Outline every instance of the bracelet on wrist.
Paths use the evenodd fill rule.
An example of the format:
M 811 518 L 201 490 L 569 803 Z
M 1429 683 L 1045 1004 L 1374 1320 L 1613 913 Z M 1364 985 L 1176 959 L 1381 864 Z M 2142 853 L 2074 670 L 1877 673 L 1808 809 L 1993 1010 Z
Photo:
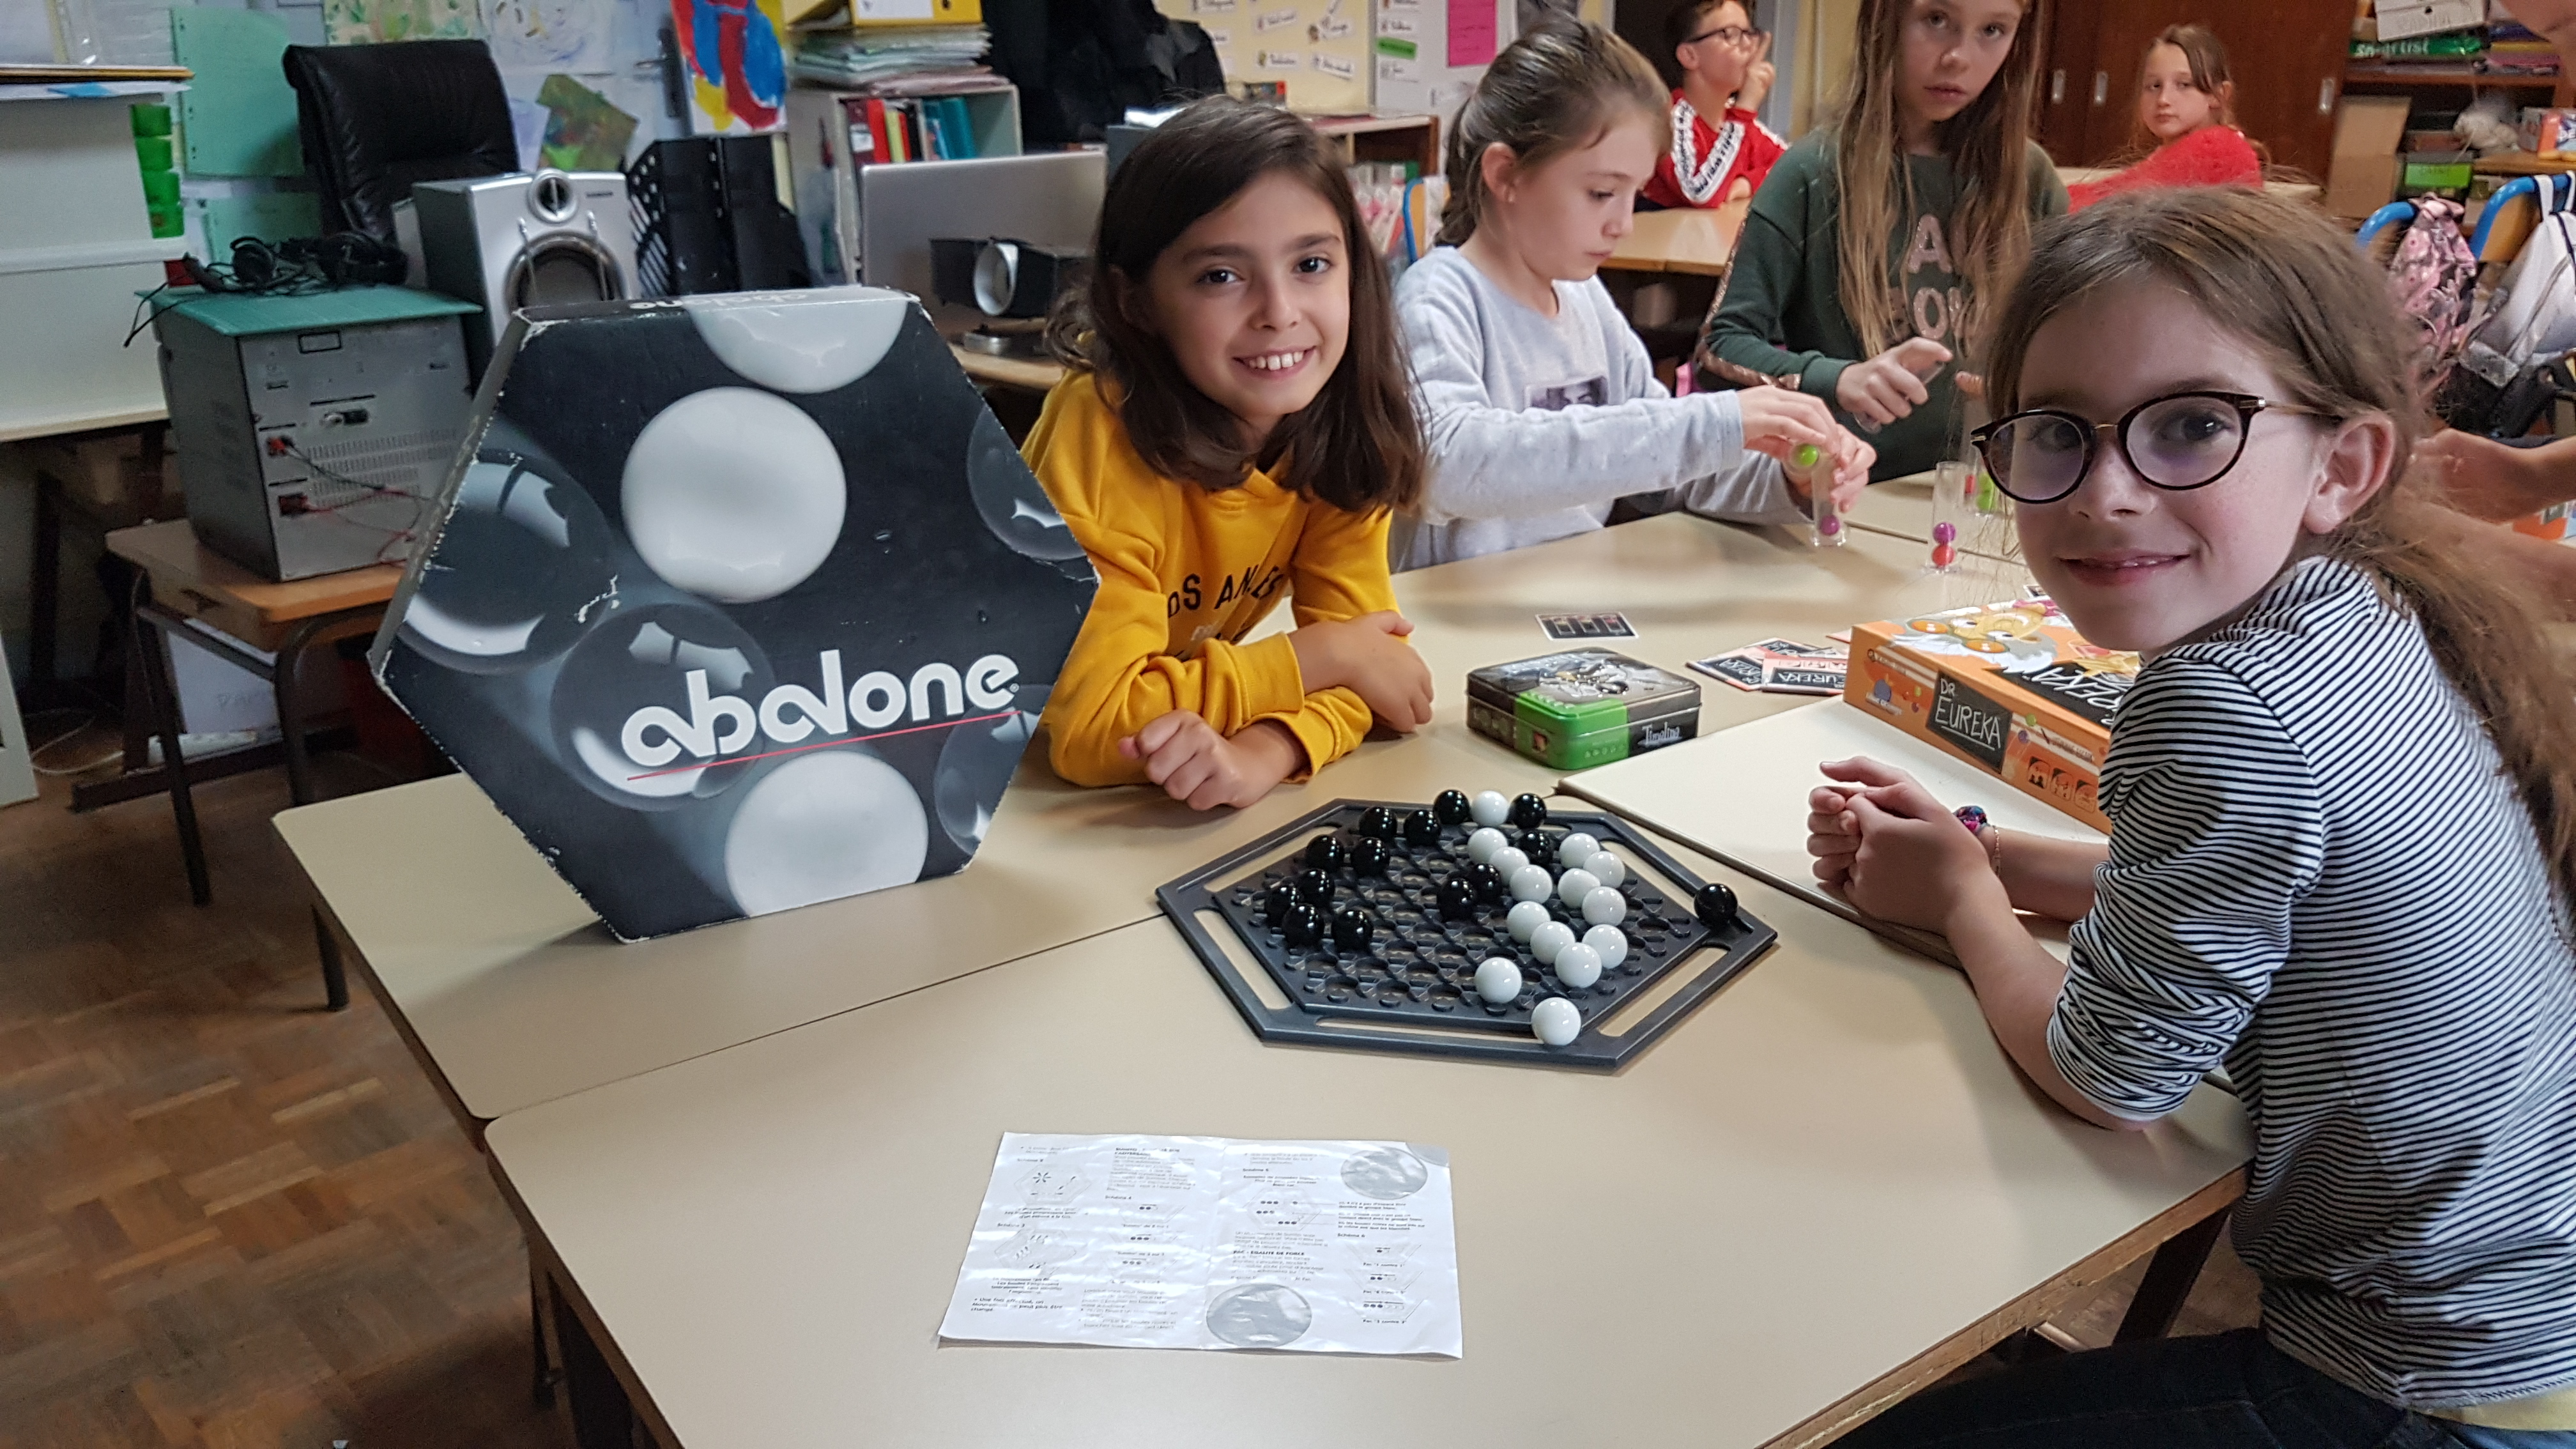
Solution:
M 1992 823 L 1988 814 L 1983 808 L 1973 805 L 1962 805 L 1953 812 L 1955 817 L 1985 848 L 1990 869 L 2000 878 L 2000 828 Z

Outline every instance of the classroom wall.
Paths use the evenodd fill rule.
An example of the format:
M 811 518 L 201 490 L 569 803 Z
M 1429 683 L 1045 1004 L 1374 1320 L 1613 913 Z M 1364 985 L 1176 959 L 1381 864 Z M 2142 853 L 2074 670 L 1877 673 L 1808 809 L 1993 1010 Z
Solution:
M 1848 73 L 1854 48 L 1861 0 L 1802 0 L 1795 42 L 1795 80 L 1792 84 L 1788 65 L 1782 62 L 1783 82 L 1790 84 L 1792 96 L 1786 133 L 1794 139 L 1830 119 Z
M 334 34 L 477 33 L 493 43 L 519 129 L 523 161 L 533 164 L 553 113 L 538 100 L 550 76 L 563 74 L 616 109 L 613 115 L 579 101 L 575 140 L 605 135 L 617 143 L 605 157 L 620 170 L 656 138 L 686 135 L 686 124 L 669 113 L 661 81 L 659 29 L 669 13 L 667 0 L 200 0 L 202 8 L 261 11 L 280 22 L 292 43 L 318 45 Z M 31 598 L 33 485 L 8 449 L 0 446 L 0 643 L 15 679 L 25 678 Z M 171 64 L 170 0 L 85 0 L 95 18 L 100 60 L 125 64 Z M 58 657 L 67 673 L 85 670 L 105 607 L 92 578 L 97 549 L 75 528 L 67 534 L 62 573 L 65 585 Z M 182 184 L 189 203 L 191 250 L 207 256 L 203 207 L 216 202 L 218 218 L 255 219 L 262 199 L 302 188 L 301 178 L 187 176 Z M 494 38 L 495 25 L 516 20 L 521 29 Z M 0 0 L 0 9 L 26 4 L 30 0 Z

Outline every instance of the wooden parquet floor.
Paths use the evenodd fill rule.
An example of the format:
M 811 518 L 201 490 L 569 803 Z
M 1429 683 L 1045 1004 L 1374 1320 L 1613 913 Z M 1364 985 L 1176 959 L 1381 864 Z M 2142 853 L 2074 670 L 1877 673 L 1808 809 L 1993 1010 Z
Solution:
M 326 1013 L 300 880 L 267 822 L 288 801 L 281 771 L 216 781 L 197 792 L 215 884 L 210 908 L 190 905 L 166 800 L 150 799 L 71 816 L 66 782 L 48 780 L 45 799 L 0 811 L 0 1446 L 314 1447 L 561 1446 L 570 1441 L 557 1416 L 531 1406 L 526 1264 L 520 1236 L 484 1167 L 361 984 L 348 1012 Z M 326 773 L 344 788 L 365 788 L 362 761 L 340 760 Z

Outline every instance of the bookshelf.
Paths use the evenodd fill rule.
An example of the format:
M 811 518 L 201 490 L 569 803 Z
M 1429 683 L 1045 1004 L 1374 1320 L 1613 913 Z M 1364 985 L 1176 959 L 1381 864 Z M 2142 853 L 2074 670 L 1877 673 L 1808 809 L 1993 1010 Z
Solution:
M 944 84 L 936 89 L 910 87 L 900 83 L 846 90 L 799 85 L 788 97 L 789 151 L 799 229 L 805 239 L 809 263 L 817 279 L 844 284 L 857 282 L 858 203 L 857 168 L 878 162 L 872 160 L 875 133 L 870 130 L 868 101 L 958 101 L 964 110 L 975 159 L 1023 154 L 1019 94 L 1009 83 L 995 79 Z M 906 160 L 936 159 L 920 154 Z

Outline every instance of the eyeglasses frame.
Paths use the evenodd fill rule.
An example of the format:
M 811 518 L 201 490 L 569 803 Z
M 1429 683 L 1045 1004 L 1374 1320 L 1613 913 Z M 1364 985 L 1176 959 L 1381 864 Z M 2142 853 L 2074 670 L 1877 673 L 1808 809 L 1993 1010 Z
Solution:
M 2186 389 L 2146 399 L 2111 422 L 2099 422 L 2062 408 L 2028 408 L 1973 430 L 1968 437 L 1999 490 L 2021 503 L 2043 504 L 2058 502 L 2078 492 L 2099 462 L 2101 437 L 2109 435 L 2124 464 L 2140 482 L 2164 492 L 2188 492 L 2209 486 L 2227 475 L 2239 463 L 2250 440 L 2253 418 L 2266 411 L 2320 417 L 2334 416 L 2322 410 L 2266 399 L 2254 394 L 2212 389 Z M 2126 428 L 2151 407 L 2179 399 L 2199 397 L 2221 401 L 2237 409 L 2240 429 L 2237 449 L 2226 464 L 2208 478 L 2194 484 L 2172 485 L 2152 481 L 2136 464 L 2126 438 Z M 2065 490 L 2045 498 L 2029 498 L 2011 490 L 1988 448 L 2003 428 L 2023 419 L 2043 416 L 2062 419 L 2075 426 L 2084 438 L 2085 454 L 2073 481 Z
M 1686 45 L 1694 45 L 1709 39 L 1722 37 L 1729 30 L 1737 31 L 1743 39 L 1724 42 L 1732 49 L 1745 49 L 1755 47 L 1768 33 L 1757 27 L 1721 26 L 1691 37 L 1682 43 Z

